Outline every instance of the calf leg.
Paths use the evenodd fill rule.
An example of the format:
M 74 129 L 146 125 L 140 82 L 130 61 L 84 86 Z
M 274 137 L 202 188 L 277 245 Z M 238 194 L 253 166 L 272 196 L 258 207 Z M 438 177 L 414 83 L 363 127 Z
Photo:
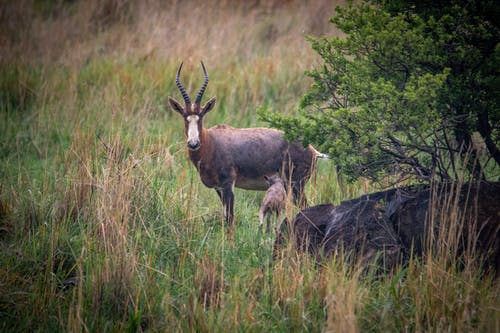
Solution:
M 266 228 L 265 232 L 268 233 L 270 232 L 270 226 L 271 222 L 272 212 L 268 212 L 267 215 L 266 224 Z
M 264 222 L 265 214 L 264 207 L 261 207 L 261 208 L 259 212 L 259 216 L 260 226 L 262 227 Z
M 280 224 L 281 226 L 281 221 L 282 211 L 280 210 L 276 212 L 276 221 L 275 230 L 276 235 L 278 235 Z

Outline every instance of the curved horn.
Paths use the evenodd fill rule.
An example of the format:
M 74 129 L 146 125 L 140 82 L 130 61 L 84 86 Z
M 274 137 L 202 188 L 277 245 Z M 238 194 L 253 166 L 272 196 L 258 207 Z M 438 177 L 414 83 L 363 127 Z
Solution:
M 183 62 L 181 62 L 176 77 L 176 84 L 180 91 L 183 97 L 186 104 L 186 105 L 190 105 L 191 103 L 191 101 L 185 89 L 182 85 L 179 79 L 181 70 L 183 65 Z
M 202 98 L 209 81 L 207 72 L 203 62 L 201 61 L 202 68 L 204 73 L 204 82 L 198 94 L 196 99 L 195 104 L 200 104 Z

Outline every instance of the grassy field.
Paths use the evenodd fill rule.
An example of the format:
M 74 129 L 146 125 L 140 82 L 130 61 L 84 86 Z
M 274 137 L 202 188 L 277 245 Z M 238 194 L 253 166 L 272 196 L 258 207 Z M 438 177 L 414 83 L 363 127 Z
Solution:
M 193 96 L 203 80 L 199 60 L 206 63 L 211 80 L 204 97 L 218 96 L 217 107 L 206 117 L 206 126 L 222 123 L 238 126 L 267 126 L 257 118 L 258 107 L 293 114 L 300 97 L 310 84 L 303 71 L 319 63 L 305 39 L 306 34 L 337 34 L 327 21 L 335 6 L 326 1 L 249 3 L 232 2 L 204 4 L 195 1 L 179 3 L 104 1 L 93 0 L 84 2 L 22 1 L 6 5 L 1 16 L 0 114 L 0 332 L 38 331 L 101 332 L 115 331 L 308 332 L 468 331 L 500 332 L 500 284 L 472 269 L 458 270 L 445 255 L 415 260 L 408 266 L 382 276 L 361 274 L 360 267 L 346 265 L 340 258 L 318 265 L 289 246 L 272 261 L 273 235 L 263 233 L 258 224 L 258 210 L 264 193 L 236 190 L 236 227 L 233 235 L 229 235 L 223 221 L 221 204 L 215 192 L 204 187 L 186 155 L 181 118 L 166 107 L 168 95 L 182 101 L 174 82 L 177 66 L 184 59 L 183 82 Z M 332 162 L 320 161 L 318 173 L 306 188 L 310 203 L 337 202 L 377 189 L 364 180 L 340 186 Z M 298 210 L 290 204 L 286 216 L 293 217 Z

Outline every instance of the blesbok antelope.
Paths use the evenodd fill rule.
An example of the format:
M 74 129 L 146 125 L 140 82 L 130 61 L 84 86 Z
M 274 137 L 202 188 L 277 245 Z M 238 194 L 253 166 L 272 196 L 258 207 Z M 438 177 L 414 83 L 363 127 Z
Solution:
M 281 215 L 286 205 L 286 190 L 284 186 L 280 176 L 276 174 L 269 177 L 264 175 L 265 180 L 269 183 L 269 187 L 264 197 L 259 213 L 259 217 L 261 228 L 263 225 L 264 220 L 267 216 L 266 232 L 267 234 L 270 230 L 271 217 L 274 212 L 276 215 L 276 222 L 278 225 L 281 221 Z
M 185 103 L 185 107 L 169 96 L 169 103 L 172 109 L 180 114 L 184 118 L 185 133 L 189 157 L 197 169 L 204 185 L 215 189 L 223 204 L 226 222 L 232 225 L 234 220 L 234 187 L 252 190 L 264 190 L 268 188 L 263 176 L 271 176 L 278 171 L 287 181 L 286 186 L 291 186 L 294 200 L 301 207 L 306 207 L 306 200 L 303 191 L 306 183 L 310 177 L 318 157 L 327 158 L 327 156 L 316 151 L 312 146 L 304 147 L 299 143 L 285 140 L 281 131 L 268 128 L 235 128 L 225 125 L 217 125 L 208 129 L 203 128 L 203 118 L 215 106 L 216 98 L 212 98 L 202 107 L 201 101 L 208 83 L 208 74 L 202 61 L 201 64 L 204 75 L 204 82 L 193 104 L 188 94 L 180 81 L 180 75 L 183 63 L 179 66 L 176 77 L 176 84 L 182 95 Z

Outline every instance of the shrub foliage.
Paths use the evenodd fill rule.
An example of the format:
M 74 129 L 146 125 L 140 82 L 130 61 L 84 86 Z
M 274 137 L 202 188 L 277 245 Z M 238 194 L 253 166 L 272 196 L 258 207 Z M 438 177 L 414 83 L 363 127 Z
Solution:
M 371 2 L 365 1 L 338 8 L 331 22 L 346 35 L 339 37 L 309 37 L 312 47 L 322 58 L 321 65 L 307 73 L 313 81 L 309 91 L 302 97 L 297 116 L 260 113 L 264 119 L 285 131 L 290 138 L 303 138 L 306 143 L 312 143 L 329 154 L 351 180 L 361 176 L 378 181 L 385 175 L 399 175 L 398 180 L 410 178 L 426 181 L 433 179 L 456 180 L 464 176 L 470 179 L 498 179 L 500 162 L 499 142 L 500 138 L 500 116 L 497 90 L 500 49 L 498 45 L 499 30 L 498 23 L 493 17 L 500 7 L 493 1 L 414 2 L 410 1 Z

